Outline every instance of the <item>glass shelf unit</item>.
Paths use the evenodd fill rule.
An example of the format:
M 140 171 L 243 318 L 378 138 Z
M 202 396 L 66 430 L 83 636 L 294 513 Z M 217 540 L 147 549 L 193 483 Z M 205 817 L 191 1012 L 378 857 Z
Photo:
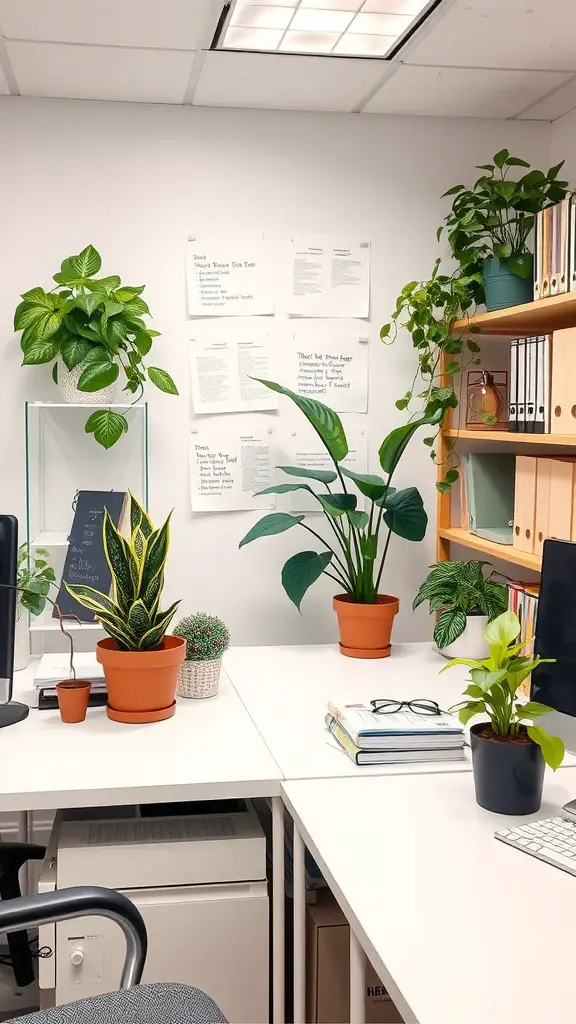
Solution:
M 148 404 L 144 402 L 130 406 L 115 404 L 108 406 L 65 403 L 25 402 L 26 495 L 26 535 L 32 548 L 46 548 L 59 585 L 62 574 L 74 512 L 74 501 L 77 490 L 131 490 L 147 509 L 149 500 L 149 427 Z M 97 443 L 92 435 L 85 432 L 84 425 L 91 410 L 104 408 L 123 409 L 128 420 L 129 429 L 112 448 L 106 450 Z M 30 629 L 36 644 L 41 641 L 42 650 L 59 650 L 66 641 L 59 634 L 59 623 L 52 615 L 52 608 L 48 605 L 43 614 L 31 620 Z M 94 648 L 93 631 L 102 629 L 97 623 L 80 624 L 72 622 L 66 626 L 75 631 L 75 645 L 78 650 Z M 89 634 L 84 645 L 80 638 L 83 631 Z

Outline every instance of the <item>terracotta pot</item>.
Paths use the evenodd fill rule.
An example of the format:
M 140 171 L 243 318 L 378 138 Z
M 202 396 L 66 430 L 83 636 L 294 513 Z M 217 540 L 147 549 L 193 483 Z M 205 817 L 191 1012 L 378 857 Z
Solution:
M 62 722 L 70 724 L 79 723 L 85 721 L 91 686 L 91 682 L 87 680 L 70 680 L 60 681 L 56 686 L 58 704 Z
M 340 633 L 340 652 L 349 657 L 373 659 L 389 657 L 391 649 L 390 642 L 393 620 L 399 609 L 399 600 L 391 595 L 378 595 L 376 604 L 366 604 L 354 602 L 348 595 L 342 594 L 333 598 L 333 607 L 337 614 Z
M 97 659 L 103 666 L 108 692 L 107 714 L 112 720 L 129 723 L 146 723 L 162 720 L 173 716 L 175 708 L 175 696 L 179 666 L 186 655 L 186 641 L 182 638 L 166 634 L 160 646 L 150 651 L 122 651 L 110 637 L 100 641 L 96 645 Z

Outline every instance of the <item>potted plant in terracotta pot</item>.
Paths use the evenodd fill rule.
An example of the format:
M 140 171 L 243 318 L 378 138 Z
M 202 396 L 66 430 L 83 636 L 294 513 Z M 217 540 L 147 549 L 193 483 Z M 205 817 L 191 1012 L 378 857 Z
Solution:
M 320 438 L 334 467 L 330 470 L 285 466 L 277 467 L 288 476 L 300 478 L 300 482 L 281 483 L 264 489 L 260 494 L 281 494 L 302 489 L 310 493 L 318 503 L 330 530 L 331 544 L 304 522 L 305 516 L 279 512 L 266 515 L 255 524 L 239 544 L 240 548 L 261 537 L 277 534 L 298 526 L 321 543 L 323 550 L 304 550 L 290 557 L 282 569 L 282 583 L 287 595 L 298 610 L 308 588 L 323 574 L 332 579 L 342 591 L 332 601 L 339 621 L 341 654 L 359 658 L 384 658 L 390 654 L 392 624 L 399 607 L 398 597 L 380 593 L 380 585 L 390 541 L 393 534 L 411 541 L 422 541 L 428 522 L 421 495 L 415 487 L 397 490 L 391 486 L 393 474 L 411 437 L 420 426 L 440 422 L 442 409 L 395 429 L 384 439 L 379 450 L 379 461 L 385 476 L 355 473 L 342 464 L 348 453 L 348 444 L 342 424 L 336 413 L 318 401 L 301 396 L 276 383 L 262 380 L 265 386 L 291 399 L 306 417 Z M 363 498 L 367 500 L 369 512 L 359 507 Z M 313 489 L 312 483 L 323 485 L 323 493 Z M 379 542 L 386 529 L 387 534 L 382 550 Z
M 540 809 L 545 762 L 555 771 L 560 765 L 564 755 L 564 745 L 561 739 L 552 736 L 534 723 L 535 719 L 550 712 L 552 708 L 534 701 L 523 703 L 516 698 L 520 687 L 537 665 L 555 659 L 542 659 L 521 653 L 525 645 L 514 643 L 520 632 L 520 621 L 512 611 L 506 611 L 485 627 L 484 637 L 489 649 L 489 656 L 481 660 L 454 658 L 441 671 L 462 663 L 470 668 L 470 681 L 464 693 L 466 699 L 455 706 L 461 722 L 466 725 L 477 714 L 487 715 L 487 719 L 471 727 L 470 735 L 476 798 L 479 805 L 497 813 L 516 815 L 533 814 Z
M 179 696 L 186 698 L 205 698 L 215 696 L 218 690 L 222 658 L 229 645 L 230 635 L 228 628 L 219 618 L 201 612 L 183 618 L 174 628 L 174 635 L 181 637 L 186 641 L 186 657 L 180 666 L 177 692 Z
M 484 629 L 487 624 L 507 609 L 508 598 L 506 588 L 493 580 L 493 574 L 485 575 L 484 568 L 489 562 L 475 560 L 465 561 L 441 561 L 431 567 L 413 602 L 414 611 L 423 601 L 428 600 L 430 613 L 439 613 L 434 630 L 434 642 L 439 653 L 446 658 L 468 657 L 480 660 L 487 655 L 488 648 L 484 636 Z
M 103 665 L 109 700 L 107 707 L 107 716 L 116 721 L 132 723 L 143 723 L 163 720 L 174 715 L 178 669 L 185 656 L 185 639 L 165 634 L 180 602 L 176 601 L 165 611 L 159 610 L 164 581 L 164 571 L 169 545 L 169 516 L 164 525 L 157 530 L 140 504 L 130 493 L 130 538 L 125 540 L 106 511 L 102 527 L 104 550 L 112 576 L 113 588 L 111 597 L 85 585 L 65 584 L 71 595 L 94 613 L 110 637 L 97 643 L 97 659 Z

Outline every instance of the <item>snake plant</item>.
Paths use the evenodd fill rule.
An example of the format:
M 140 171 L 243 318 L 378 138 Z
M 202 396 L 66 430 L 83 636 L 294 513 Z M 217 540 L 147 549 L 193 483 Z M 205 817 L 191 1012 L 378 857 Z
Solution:
M 112 597 L 104 594 L 89 586 L 81 584 L 66 584 L 68 592 L 83 606 L 94 612 L 105 630 L 122 651 L 149 651 L 159 646 L 180 602 L 176 602 L 163 612 L 159 607 L 164 581 L 164 571 L 169 545 L 170 514 L 162 527 L 156 530 L 147 514 L 135 498 L 130 494 L 130 540 L 124 538 L 106 511 L 103 523 L 103 541 L 105 556 L 111 572 L 113 582 Z

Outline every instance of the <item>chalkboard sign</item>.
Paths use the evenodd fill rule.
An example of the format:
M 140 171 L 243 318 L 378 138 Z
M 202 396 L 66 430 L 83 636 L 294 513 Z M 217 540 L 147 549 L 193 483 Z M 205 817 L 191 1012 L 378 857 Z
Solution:
M 57 602 L 63 617 L 75 616 L 84 622 L 94 622 L 95 614 L 83 606 L 72 597 L 64 587 L 65 582 L 72 584 L 86 584 L 105 594 L 109 594 L 112 582 L 111 575 L 105 556 L 102 537 L 102 528 L 105 508 L 117 527 L 121 520 L 126 499 L 126 492 L 112 491 L 79 491 L 72 527 L 68 540 L 68 548 Z M 57 617 L 55 609 L 52 616 Z

